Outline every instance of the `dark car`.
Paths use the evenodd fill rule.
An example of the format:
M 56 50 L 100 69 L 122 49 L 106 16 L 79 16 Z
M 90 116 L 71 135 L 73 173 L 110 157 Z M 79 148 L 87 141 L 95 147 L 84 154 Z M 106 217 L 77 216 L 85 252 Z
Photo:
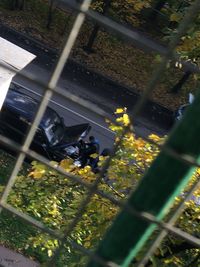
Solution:
M 66 148 L 72 143 L 76 142 L 81 139 L 87 136 L 88 132 L 90 131 L 91 127 L 88 123 L 71 126 L 67 126 L 64 124 L 64 120 L 56 111 L 49 107 L 48 106 L 38 127 L 30 148 L 35 151 L 51 160 L 60 161 L 67 156 Z M 19 91 L 20 87 L 12 83 L 10 87 L 0 114 L 0 134 L 10 138 L 21 145 L 33 120 L 38 106 L 39 102 L 27 95 Z

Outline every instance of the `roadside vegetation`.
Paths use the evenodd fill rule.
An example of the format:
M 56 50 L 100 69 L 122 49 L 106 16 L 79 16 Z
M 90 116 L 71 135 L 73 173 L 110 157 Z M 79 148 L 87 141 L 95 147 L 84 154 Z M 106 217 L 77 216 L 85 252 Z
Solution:
M 30 165 L 23 165 L 8 199 L 10 205 L 42 222 L 47 226 L 62 233 L 78 213 L 78 208 L 88 191 L 81 185 L 74 182 L 52 169 L 35 161 Z M 103 28 L 99 29 L 91 46 L 87 45 L 95 25 L 88 19 L 83 27 L 75 46 L 71 54 L 71 58 L 82 64 L 105 75 L 139 93 L 145 89 L 154 68 L 160 61 L 159 56 L 149 51 L 145 52 L 131 44 L 109 33 Z M 60 51 L 69 33 L 76 14 L 71 10 L 56 5 L 58 1 L 36 0 L 1 0 L 0 5 L 0 22 L 16 30 L 32 37 L 42 42 L 49 47 Z M 170 35 L 174 34 L 180 21 L 193 1 L 182 1 L 136 0 L 113 0 L 110 5 L 104 6 L 107 1 L 95 0 L 92 8 L 111 17 L 127 26 L 143 32 L 158 41 L 167 44 Z M 117 199 L 125 199 L 136 187 L 142 176 L 159 152 L 158 147 L 140 138 L 131 133 L 127 133 L 116 155 L 113 159 L 106 175 L 106 180 L 102 180 L 99 189 L 113 196 Z M 118 212 L 118 208 L 108 201 L 95 194 L 83 215 L 82 219 L 66 241 L 62 256 L 57 263 L 58 267 L 68 266 L 75 267 L 78 261 L 80 267 L 87 263 L 87 257 L 75 250 L 70 244 L 74 241 L 88 249 L 95 249 L 101 239 Z M 20 219 L 3 211 L 0 215 L 0 240 L 1 244 L 20 252 L 42 263 L 46 262 L 53 254 L 54 250 L 59 246 L 59 242 L 48 235 L 40 232 Z M 184 241 L 169 234 L 164 240 L 147 265 L 176 267 L 189 266 L 200 266 L 200 250 Z M 165 74 L 152 95 L 152 99 L 170 109 L 175 109 L 187 99 L 188 92 L 194 92 L 198 86 L 199 79 L 198 75 L 191 74 L 186 84 L 177 93 L 172 93 L 171 89 L 185 73 L 180 65 L 170 62 Z M 200 15 L 179 44 L 177 51 L 183 59 L 199 64 L 199 31 Z M 198 236 L 200 231 L 200 206 L 196 204 L 195 198 L 185 203 L 185 209 L 175 225 L 188 233 Z M 84 181 L 91 184 L 95 181 L 96 176 L 87 165 L 84 169 L 76 168 L 69 158 L 58 163 L 52 162 L 53 166 L 59 166 L 67 172 L 81 176 Z M 13 166 L 15 160 L 1 150 L 0 155 L 0 189 L 2 193 Z M 130 121 L 124 109 L 118 109 L 116 113 L 118 117 L 117 121 L 123 126 L 109 125 L 116 134 L 116 141 L 123 129 Z M 200 170 L 196 169 L 185 192 L 199 178 Z M 167 217 L 168 218 L 180 201 L 184 199 L 184 192 L 176 200 Z M 152 134 L 149 138 L 160 145 L 164 139 Z M 100 158 L 99 166 L 105 163 L 106 158 Z M 200 188 L 193 195 L 198 197 L 200 193 Z M 143 252 L 136 258 L 137 262 L 143 256 Z M 155 233 L 148 242 L 154 239 L 157 233 Z M 155 10 L 159 11 L 159 17 Z M 160 14 L 164 14 L 164 18 Z
M 80 204 L 87 194 L 87 189 L 81 185 L 60 174 L 56 171 L 38 162 L 34 161 L 31 166 L 24 165 L 8 198 L 8 203 L 17 209 L 44 223 L 48 227 L 61 233 L 67 228 L 70 224 L 77 214 Z M 134 190 L 143 175 L 159 152 L 158 147 L 141 139 L 136 137 L 133 133 L 127 133 L 116 155 L 112 160 L 106 175 L 106 179 L 103 179 L 98 189 L 114 196 L 116 199 L 121 200 L 127 198 L 130 192 Z M 87 257 L 74 249 L 71 244 L 74 241 L 88 249 L 95 249 L 102 238 L 106 230 L 112 222 L 118 211 L 118 207 L 106 199 L 94 194 L 79 223 L 66 241 L 62 256 L 58 261 L 56 266 L 61 267 L 65 266 L 76 267 L 78 261 L 80 267 L 85 265 L 87 261 Z M 42 263 L 49 259 L 60 243 L 55 239 L 46 234 L 42 233 L 31 226 L 4 211 L 0 214 L 0 240 L 1 244 L 20 252 Z M 195 264 L 190 266 L 198 266 L 199 262 L 199 249 L 172 235 L 167 235 L 161 246 L 152 257 L 148 264 L 152 264 L 151 261 L 158 266 L 171 266 L 169 267 L 189 266 L 191 261 Z M 199 226 L 200 206 L 196 205 L 195 200 L 189 200 L 185 205 L 185 209 L 175 225 L 187 232 L 194 235 L 200 232 Z M 61 167 L 67 172 L 72 174 L 81 176 L 84 181 L 90 184 L 94 182 L 97 176 L 91 170 L 89 165 L 82 169 L 75 167 L 71 159 L 66 159 L 58 163 L 52 161 L 52 165 Z M 14 163 L 14 159 L 3 152 L 0 153 L 1 168 L 0 172 L 2 190 L 9 176 Z M 122 126 L 110 124 L 110 128 L 116 132 L 116 140 L 118 139 L 125 125 L 129 124 L 129 118 L 124 109 L 116 110 L 117 120 Z M 200 170 L 198 169 L 193 175 L 188 186 L 185 191 L 186 192 L 190 187 L 199 177 Z M 150 135 L 149 139 L 161 145 L 166 137 L 162 138 L 155 135 Z M 168 218 L 179 202 L 184 199 L 184 195 L 182 194 L 176 199 L 176 203 L 167 216 Z M 104 163 L 106 158 L 101 156 L 99 164 L 100 168 Z M 156 233 L 149 240 L 150 243 L 155 238 Z M 200 192 L 199 189 L 193 194 L 198 196 Z M 142 252 L 136 259 L 137 262 L 142 256 Z
M 99 28 L 96 35 L 92 36 L 95 25 L 91 21 L 87 19 L 80 33 L 71 55 L 71 58 L 93 70 L 94 70 L 122 84 L 139 93 L 143 92 L 147 85 L 151 76 L 152 72 L 160 60 L 159 56 L 150 51 L 145 52 L 131 44 L 108 32 L 103 28 Z M 0 9 L 1 15 L 0 22 L 16 30 L 32 37 L 44 43 L 49 47 L 61 50 L 65 40 L 69 33 L 75 17 L 75 12 L 58 4 L 60 2 L 53 0 L 49 1 L 45 0 L 17 0 L 2 0 L 0 4 Z M 105 1 L 98 0 L 93 1 L 92 8 L 100 13 L 104 13 L 111 18 L 129 27 L 143 32 L 146 36 L 166 45 L 168 41 L 169 36 L 175 32 L 180 21 L 183 17 L 188 7 L 192 1 L 159 1 L 153 0 L 143 1 L 139 0 L 125 1 Z M 170 109 L 174 110 L 181 104 L 187 101 L 189 92 L 195 93 L 198 86 L 198 75 L 194 74 L 189 75 L 188 81 L 181 86 L 177 93 L 172 93 L 172 89 L 183 76 L 185 72 L 180 65 L 176 65 L 176 62 L 171 62 L 168 67 L 160 83 L 152 93 L 151 98 L 155 101 Z M 199 55 L 198 43 L 199 37 L 198 31 L 199 19 L 198 17 L 196 23 L 191 27 L 186 36 L 183 37 L 178 49 L 179 54 L 186 60 L 195 61 L 198 65 Z

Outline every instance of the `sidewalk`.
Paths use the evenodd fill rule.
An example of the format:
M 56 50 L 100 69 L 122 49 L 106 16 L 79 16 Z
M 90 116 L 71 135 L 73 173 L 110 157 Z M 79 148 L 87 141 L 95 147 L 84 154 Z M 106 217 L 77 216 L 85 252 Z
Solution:
M 13 251 L 2 246 L 0 246 L 0 267 L 39 267 L 39 264 L 31 260 L 30 260 L 22 255 Z

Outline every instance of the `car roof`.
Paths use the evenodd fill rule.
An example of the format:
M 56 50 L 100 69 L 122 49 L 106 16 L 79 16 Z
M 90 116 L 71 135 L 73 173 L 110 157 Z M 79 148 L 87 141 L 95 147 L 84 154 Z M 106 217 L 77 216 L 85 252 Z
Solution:
M 32 121 L 33 120 L 39 104 L 39 102 L 31 97 L 14 89 L 10 88 L 8 91 L 4 104 L 4 107 L 6 107 L 10 109 L 24 117 L 30 121 Z M 59 116 L 56 111 L 49 107 L 48 106 L 43 117 L 41 121 L 40 126 L 42 126 L 42 128 L 44 128 L 48 127 L 49 123 L 57 116 Z

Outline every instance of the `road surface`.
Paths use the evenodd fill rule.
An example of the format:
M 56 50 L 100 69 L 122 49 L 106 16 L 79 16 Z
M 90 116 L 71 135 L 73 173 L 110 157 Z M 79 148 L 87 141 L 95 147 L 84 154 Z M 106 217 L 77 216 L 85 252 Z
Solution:
M 92 128 L 90 134 L 93 135 L 99 139 L 101 145 L 101 149 L 107 147 L 112 148 L 115 136 L 115 133 L 111 131 L 108 127 L 107 123 L 105 122 L 105 118 L 90 110 L 80 105 L 80 104 L 64 98 L 58 95 L 54 95 L 51 100 L 49 105 L 53 108 L 64 118 L 66 125 L 71 125 L 88 122 L 91 124 Z M 61 78 L 58 83 L 59 87 L 71 92 L 76 95 L 88 101 L 88 106 L 90 106 L 90 103 L 94 104 L 102 108 L 105 104 L 106 100 L 99 98 L 95 100 L 95 94 L 91 95 L 87 95 L 83 88 Z M 19 75 L 16 75 L 13 81 L 20 85 L 24 87 L 24 92 L 37 99 L 41 99 L 44 89 L 33 82 Z M 163 135 L 166 134 L 166 131 L 160 128 L 155 124 L 153 124 L 143 119 L 141 119 L 136 122 L 135 128 L 137 135 L 146 136 L 152 133 L 155 133 L 159 135 Z M 39 66 L 32 63 L 23 70 L 24 73 L 31 73 L 35 78 L 40 79 L 44 82 L 48 81 L 50 76 L 50 72 Z M 114 112 L 117 107 L 112 104 L 109 108 Z M 106 103 L 108 105 L 110 104 Z

